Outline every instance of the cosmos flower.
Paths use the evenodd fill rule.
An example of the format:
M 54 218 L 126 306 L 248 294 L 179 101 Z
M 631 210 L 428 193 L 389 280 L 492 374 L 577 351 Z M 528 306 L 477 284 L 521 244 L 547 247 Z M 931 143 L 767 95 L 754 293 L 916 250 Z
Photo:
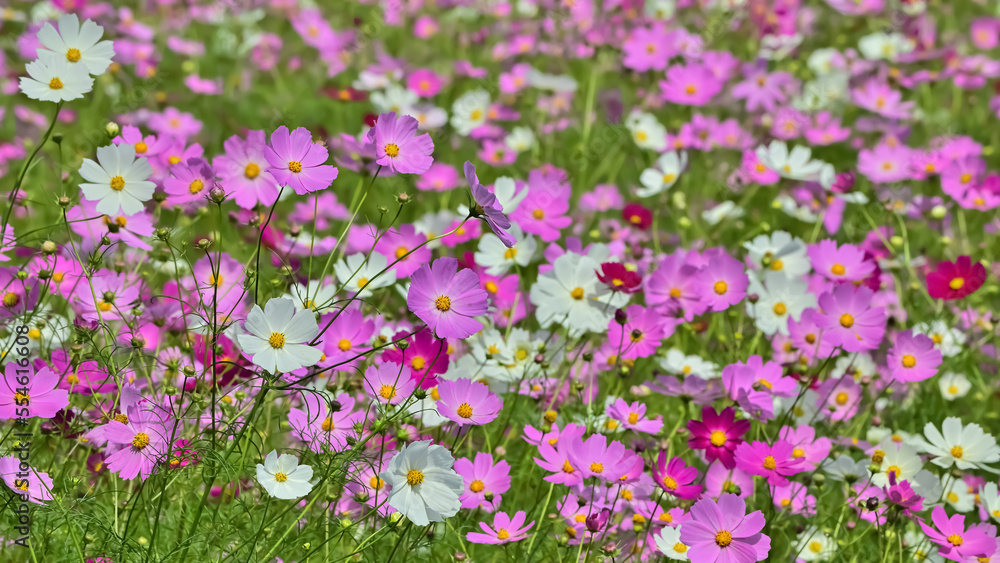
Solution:
M 273 449 L 265 458 L 264 463 L 256 465 L 256 474 L 257 480 L 270 496 L 280 499 L 290 500 L 306 496 L 311 491 L 313 486 L 310 482 L 313 476 L 313 469 L 307 465 L 299 465 L 298 459 L 294 455 L 284 454 L 280 455 Z
M 244 322 L 244 329 L 248 334 L 238 334 L 237 339 L 245 354 L 249 355 L 252 362 L 271 373 L 285 373 L 317 364 L 324 353 L 307 343 L 316 337 L 319 331 L 314 314 L 311 310 L 301 310 L 296 313 L 293 299 L 277 298 L 268 301 L 263 310 L 255 304 Z
M 960 514 L 949 517 L 945 511 L 944 506 L 935 506 L 931 514 L 931 525 L 922 521 L 918 521 L 925 534 L 938 546 L 938 555 L 954 561 L 967 561 L 973 558 L 987 559 L 997 551 L 997 543 L 994 533 L 988 533 L 984 527 L 971 526 L 966 530 L 965 523 L 965 516 Z
M 924 428 L 926 439 L 920 442 L 925 452 L 935 456 L 930 462 L 947 469 L 953 464 L 960 470 L 980 469 L 1000 474 L 1000 470 L 986 465 L 1000 461 L 1000 448 L 991 434 L 985 433 L 980 425 L 973 423 L 963 426 L 959 417 L 949 417 L 943 420 L 941 432 L 931 423 L 927 423 Z
M 667 463 L 667 455 L 665 451 L 661 451 L 653 470 L 653 475 L 656 482 L 666 493 L 680 499 L 689 499 L 696 498 L 702 493 L 702 485 L 693 484 L 699 474 L 696 468 L 686 466 L 683 460 L 679 457 L 673 457 Z
M 770 537 L 761 533 L 765 523 L 764 517 L 760 510 L 747 514 L 744 500 L 733 494 L 723 494 L 717 501 L 707 498 L 701 499 L 691 507 L 691 519 L 683 523 L 679 540 L 689 547 L 688 555 L 692 561 L 708 563 L 748 563 L 766 560 L 770 547 Z
M 375 126 L 368 132 L 368 142 L 374 144 L 377 164 L 388 167 L 393 173 L 414 174 L 423 174 L 429 169 L 433 162 L 432 154 L 434 146 L 429 134 L 415 135 L 418 125 L 417 119 L 407 115 L 397 118 L 395 111 L 380 114 Z
M 471 162 L 466 161 L 464 168 L 465 177 L 472 192 L 474 204 L 470 211 L 471 216 L 482 217 L 492 231 L 508 249 L 513 248 L 517 241 L 508 231 L 511 227 L 511 223 L 504 214 L 504 210 L 497 197 L 479 182 L 475 167 Z
M 115 53 L 112 41 L 101 41 L 104 29 L 89 19 L 81 25 L 77 14 L 63 14 L 58 21 L 58 31 L 48 21 L 38 32 L 38 39 L 41 45 L 38 53 L 64 58 L 67 62 L 84 67 L 88 73 L 95 76 L 103 74 L 111 63 Z
M 79 184 L 85 198 L 97 202 L 97 211 L 106 215 L 115 216 L 120 214 L 135 215 L 144 209 L 143 203 L 151 199 L 156 185 L 149 180 L 153 171 L 146 158 L 135 158 L 136 154 L 133 145 L 124 144 L 104 146 L 97 149 L 97 162 L 84 158 L 79 173 L 88 182 Z
M 494 516 L 492 528 L 484 522 L 479 523 L 484 533 L 470 532 L 466 535 L 466 539 L 471 543 L 498 545 L 519 541 L 526 538 L 528 530 L 534 525 L 534 521 L 524 525 L 526 518 L 525 511 L 517 511 L 513 517 L 508 516 L 505 512 L 497 512 Z
M 297 194 L 302 195 L 324 189 L 330 186 L 338 175 L 338 168 L 325 164 L 329 151 L 323 146 L 313 142 L 311 133 L 307 129 L 300 127 L 289 133 L 288 127 L 281 125 L 271 135 L 270 142 L 265 148 L 264 156 L 269 166 L 267 170 L 281 186 L 290 186 Z
M 61 57 L 54 55 L 44 55 L 40 58 L 27 64 L 25 68 L 29 76 L 20 78 L 19 87 L 22 92 L 30 98 L 42 101 L 57 102 L 64 102 L 80 98 L 92 89 L 94 80 L 88 73 L 86 67 L 82 65 L 77 65 Z
M 895 344 L 889 351 L 886 360 L 892 376 L 896 381 L 907 382 L 923 381 L 935 375 L 942 361 L 942 353 L 935 348 L 932 339 L 922 334 L 913 335 L 913 331 L 908 330 L 897 334 Z
M 443 380 L 438 384 L 437 391 L 440 398 L 437 403 L 438 412 L 459 425 L 480 425 L 487 424 L 496 419 L 503 407 L 503 400 L 492 393 L 486 385 L 470 379 L 461 378 L 456 380 Z
M 413 273 L 407 299 L 407 306 L 416 315 L 433 331 L 441 338 L 466 338 L 483 329 L 483 324 L 474 318 L 486 314 L 488 307 L 488 293 L 481 288 L 478 277 L 472 270 L 466 269 L 458 270 L 458 260 L 448 257 L 442 257 L 429 264 L 422 267 Z
M 955 262 L 945 261 L 939 263 L 936 270 L 927 274 L 928 293 L 935 299 L 952 300 L 963 298 L 977 291 L 985 282 L 987 275 L 985 266 L 977 261 L 974 265 L 969 256 L 960 256 Z
M 385 469 L 379 476 L 392 487 L 387 503 L 418 526 L 425 526 L 432 522 L 440 522 L 456 514 L 461 507 L 460 496 L 464 490 L 463 478 L 453 470 L 454 458 L 443 446 L 431 445 L 429 441 L 419 441 L 404 446 L 394 455 Z
M 47 501 L 52 500 L 53 482 L 49 474 L 29 466 L 26 470 L 22 466 L 23 460 L 14 455 L 0 457 L 0 477 L 12 492 L 16 495 L 20 495 L 21 500 L 43 505 Z
M 709 463 L 718 460 L 728 469 L 736 468 L 734 453 L 737 447 L 743 442 L 742 437 L 750 428 L 751 422 L 745 419 L 735 420 L 735 411 L 732 407 L 728 407 L 717 413 L 713 407 L 705 405 L 702 409 L 702 420 L 689 420 L 686 426 L 691 434 L 688 444 L 692 449 L 704 450 L 706 459 Z

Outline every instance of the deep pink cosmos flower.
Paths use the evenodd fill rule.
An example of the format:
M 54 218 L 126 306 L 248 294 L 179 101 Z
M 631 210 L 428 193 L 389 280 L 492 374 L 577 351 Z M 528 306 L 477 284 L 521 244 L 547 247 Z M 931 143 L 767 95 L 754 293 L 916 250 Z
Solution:
M 674 457 L 667 462 L 667 455 L 666 451 L 661 451 L 653 468 L 653 475 L 656 482 L 666 493 L 681 499 L 688 499 L 697 498 L 701 493 L 703 489 L 702 485 L 692 483 L 698 478 L 698 470 L 694 467 L 688 467 L 680 457 Z
M 421 330 L 404 340 L 407 344 L 406 349 L 391 348 L 384 351 L 382 355 L 382 361 L 405 365 L 410 368 L 412 378 L 425 390 L 435 387 L 438 383 L 437 375 L 445 373 L 448 369 L 450 362 L 447 342 L 443 339 L 436 339 L 430 330 Z M 398 340 L 406 336 L 408 332 L 402 331 L 393 335 L 392 340 Z
M 378 402 L 390 405 L 397 405 L 407 400 L 416 388 L 416 382 L 412 379 L 410 369 L 404 365 L 384 362 L 380 364 L 369 366 L 364 373 L 366 391 Z
M 707 266 L 703 267 L 695 276 L 693 289 L 702 302 L 710 311 L 722 311 L 740 302 L 746 295 L 749 280 L 742 263 L 726 254 L 720 254 L 711 258 Z
M 817 301 L 823 313 L 813 317 L 816 324 L 823 332 L 821 337 L 832 346 L 839 346 L 848 352 L 859 352 L 877 348 L 884 334 L 886 315 L 884 307 L 871 307 L 871 301 L 874 294 L 871 289 L 864 287 L 856 288 L 850 284 L 841 284 L 831 292 L 823 293 Z
M 614 291 L 621 291 L 629 294 L 634 293 L 640 289 L 642 278 L 640 274 L 634 271 L 628 270 L 625 265 L 617 262 L 606 262 L 601 264 L 601 270 L 597 271 L 597 276 L 600 281 L 605 284 Z
M 690 560 L 702 563 L 748 563 L 766 560 L 770 547 L 770 538 L 760 532 L 765 524 L 765 518 L 760 510 L 746 514 L 746 505 L 742 498 L 733 494 L 723 494 L 717 502 L 708 498 L 701 499 L 691 507 L 691 519 L 684 522 L 681 528 L 680 542 L 689 547 L 688 554 Z
M 368 131 L 367 141 L 374 144 L 377 164 L 388 167 L 393 173 L 422 174 L 428 170 L 433 162 L 432 154 L 434 146 L 429 134 L 415 136 L 419 123 L 416 119 L 408 115 L 397 118 L 395 111 L 380 115 L 374 127 Z
M 508 231 L 511 227 L 511 223 L 504 214 L 502 206 L 493 193 L 479 182 L 475 167 L 471 162 L 466 161 L 464 168 L 464 173 L 468 184 L 471 190 L 474 203 L 470 208 L 471 217 L 481 217 L 495 234 L 507 248 L 512 248 L 517 241 Z
M 292 187 L 296 194 L 302 195 L 329 187 L 338 176 L 338 168 L 324 164 L 328 156 L 328 150 L 322 145 L 313 142 L 311 133 L 305 128 L 297 128 L 289 134 L 287 126 L 281 126 L 271 134 L 270 145 L 265 147 L 265 157 L 269 165 L 268 169 L 279 185 Z
M 462 378 L 453 381 L 449 380 L 442 380 L 437 387 L 440 398 L 437 403 L 437 407 L 440 414 L 460 425 L 481 425 L 486 424 L 496 419 L 503 407 L 503 400 L 492 393 L 486 385 L 477 381 Z
M 883 489 L 886 500 L 900 507 L 908 517 L 913 517 L 914 513 L 922 510 L 922 503 L 923 497 L 917 494 L 907 480 L 897 481 L 896 476 L 896 472 L 888 472 L 888 484 Z
M 558 240 L 561 235 L 561 230 L 572 224 L 573 219 L 567 215 L 572 189 L 567 180 L 566 172 L 559 169 L 534 169 L 529 174 L 528 193 L 511 215 L 511 219 L 526 233 L 538 235 L 543 241 L 550 242 Z
M 429 265 L 425 265 L 413 273 L 407 299 L 407 307 L 441 338 L 467 338 L 483 329 L 483 324 L 474 318 L 486 313 L 488 309 L 488 293 L 480 287 L 479 279 L 475 272 L 469 269 L 458 270 L 458 261 L 450 257 L 441 257 Z
M 699 64 L 693 63 L 686 65 L 673 65 L 666 70 L 666 80 L 659 83 L 662 93 L 662 100 L 679 105 L 701 106 L 706 105 L 712 98 L 722 90 L 723 82 L 717 78 L 709 68 Z
M 494 517 L 492 529 L 484 522 L 480 522 L 480 526 L 485 533 L 469 532 L 465 538 L 471 543 L 499 545 L 519 541 L 527 537 L 527 531 L 534 525 L 534 521 L 526 525 L 524 523 L 526 516 L 524 511 L 517 511 L 512 518 L 503 512 L 497 512 Z
M 104 393 L 116 388 L 116 384 L 113 377 L 106 371 L 102 369 L 97 361 L 89 360 L 80 362 L 76 367 L 72 364 L 70 355 L 65 350 L 56 350 L 52 352 L 51 367 L 54 372 L 60 376 L 59 388 L 64 389 L 72 393 L 78 393 L 84 395 L 90 395 L 96 393 Z M 45 365 L 43 360 L 38 359 L 35 363 L 36 368 L 41 369 Z
M 987 274 L 985 266 L 979 262 L 973 264 L 969 256 L 960 256 L 955 262 L 945 261 L 939 263 L 935 271 L 927 274 L 927 282 L 929 295 L 936 299 L 950 300 L 961 299 L 977 291 L 986 282 Z
M 501 495 L 509 490 L 511 485 L 510 466 L 507 461 L 501 460 L 495 464 L 492 455 L 488 453 L 478 452 L 475 457 L 474 461 L 464 458 L 455 459 L 454 470 L 464 478 L 465 491 L 459 496 L 463 508 L 480 508 L 490 513 L 499 507 L 502 499 Z
M 974 558 L 987 558 L 993 555 L 997 549 L 997 542 L 994 534 L 990 534 L 982 527 L 973 526 L 968 529 L 965 528 L 965 515 L 957 514 L 949 518 L 943 506 L 938 505 L 933 510 L 931 516 L 933 526 L 929 525 L 923 521 L 918 521 L 921 527 L 930 540 L 939 546 L 938 555 L 953 561 L 964 562 Z
M 735 410 L 731 407 L 727 407 L 718 414 L 713 407 L 705 405 L 702 410 L 702 421 L 691 420 L 686 424 L 691 436 L 687 444 L 693 449 L 703 450 L 708 463 L 718 460 L 728 469 L 733 469 L 736 465 L 734 454 L 737 447 L 743 443 L 742 437 L 750 428 L 751 422 L 745 419 L 735 420 Z
M 745 442 L 736 448 L 735 455 L 737 467 L 748 473 L 765 477 L 770 485 L 777 486 L 785 486 L 788 482 L 787 477 L 803 471 L 809 467 L 803 458 L 797 458 L 793 456 L 794 448 L 790 443 L 784 440 L 777 440 L 773 446 L 769 445 L 764 442 L 756 441 L 752 443 Z
M 935 375 L 942 362 L 942 352 L 936 348 L 932 338 L 922 334 L 914 334 L 911 329 L 897 334 L 894 346 L 890 349 L 886 360 L 893 379 L 902 382 L 913 382 L 925 380 Z
M 830 439 L 825 437 L 816 438 L 816 431 L 814 427 L 806 424 L 797 427 L 785 426 L 780 430 L 778 437 L 789 442 L 794 447 L 792 455 L 793 458 L 802 458 L 817 467 L 826 460 L 831 449 L 832 443 Z
M 60 377 L 47 367 L 43 367 L 35 373 L 19 373 L 34 370 L 18 368 L 17 364 L 12 362 L 3 367 L 2 379 L 3 383 L 0 387 L 0 420 L 7 420 L 15 418 L 30 418 L 34 417 L 51 418 L 58 412 L 69 405 L 69 391 L 57 387 Z
M 622 210 L 622 218 L 630 224 L 642 230 L 646 230 L 652 225 L 653 219 L 653 215 L 651 211 L 641 204 L 635 203 L 627 203 Z

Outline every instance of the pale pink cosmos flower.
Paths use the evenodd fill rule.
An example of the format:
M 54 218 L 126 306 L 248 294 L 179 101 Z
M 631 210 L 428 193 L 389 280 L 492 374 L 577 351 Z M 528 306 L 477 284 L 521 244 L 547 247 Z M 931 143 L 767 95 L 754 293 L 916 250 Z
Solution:
M 439 384 L 437 390 L 440 397 L 437 403 L 437 407 L 440 414 L 462 426 L 467 425 L 481 425 L 486 424 L 496 419 L 503 407 L 503 400 L 492 393 L 486 385 L 469 379 L 459 379 L 454 381 L 442 380 Z
M 279 185 L 291 187 L 297 194 L 302 195 L 329 187 L 338 176 L 338 171 L 336 167 L 324 164 L 328 156 L 328 151 L 324 146 L 313 142 L 311 133 L 305 128 L 298 128 L 289 133 L 287 126 L 281 126 L 271 134 L 270 145 L 265 147 L 265 157 L 269 165 L 268 171 L 272 174 Z
M 472 270 L 466 269 L 458 270 L 458 261 L 450 257 L 442 257 L 430 264 L 426 264 L 413 273 L 407 299 L 407 304 L 410 310 L 441 338 L 466 338 L 482 330 L 484 325 L 474 317 L 486 314 L 488 307 L 488 293 L 481 288 L 478 277 Z
M 492 528 L 484 522 L 480 522 L 480 526 L 485 533 L 469 532 L 465 538 L 472 543 L 499 545 L 522 540 L 527 537 L 527 531 L 534 525 L 534 521 L 526 525 L 524 523 L 526 516 L 524 511 L 517 511 L 512 519 L 505 512 L 497 512 L 494 519 Z

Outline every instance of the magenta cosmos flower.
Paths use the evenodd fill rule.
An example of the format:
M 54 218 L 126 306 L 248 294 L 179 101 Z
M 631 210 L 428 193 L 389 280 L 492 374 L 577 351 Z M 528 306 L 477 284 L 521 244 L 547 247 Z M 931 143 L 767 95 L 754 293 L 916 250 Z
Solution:
M 735 420 L 735 410 L 731 407 L 726 407 L 721 413 L 717 413 L 713 407 L 705 405 L 702 410 L 702 421 L 690 420 L 686 426 L 691 434 L 688 444 L 692 449 L 704 450 L 706 459 L 709 464 L 718 459 L 728 470 L 736 467 L 734 453 L 737 447 L 743 443 L 742 437 L 749 429 L 751 425 L 749 420 Z
M 950 300 L 961 299 L 977 291 L 986 282 L 987 274 L 985 266 L 977 261 L 974 265 L 969 256 L 961 256 L 954 262 L 946 261 L 939 263 L 936 271 L 927 274 L 927 282 L 929 295 L 935 299 Z
M 459 497 L 463 508 L 481 508 L 487 512 L 491 512 L 500 505 L 502 499 L 501 495 L 509 490 L 511 485 L 510 466 L 507 461 L 501 460 L 495 464 L 493 458 L 489 453 L 480 452 L 475 455 L 474 461 L 464 458 L 455 459 L 454 467 L 455 471 L 462 476 L 465 483 L 465 491 Z
M 144 420 L 129 417 L 128 423 L 124 423 L 118 420 L 112 420 L 106 425 L 105 436 L 109 442 L 109 446 L 113 444 L 122 448 L 106 458 L 109 471 L 118 472 L 122 480 L 130 480 L 139 475 L 144 482 L 152 473 L 155 466 L 166 454 L 168 447 L 168 432 L 166 426 L 159 420 L 154 417 Z
M 832 346 L 841 346 L 846 352 L 859 352 L 877 348 L 884 334 L 886 315 L 884 307 L 870 307 L 874 291 L 864 286 L 856 288 L 850 284 L 842 284 L 830 292 L 826 292 L 819 297 L 818 303 L 823 313 L 813 317 L 817 327 L 823 330 L 822 338 Z
M 407 298 L 407 304 L 410 310 L 441 338 L 466 338 L 482 330 L 483 324 L 474 318 L 485 314 L 488 308 L 488 292 L 481 288 L 479 278 L 472 270 L 466 269 L 458 270 L 458 260 L 450 257 L 443 257 L 436 260 L 431 264 L 422 266 L 412 274 L 410 287 Z
M 740 302 L 746 295 L 749 279 L 741 262 L 725 254 L 720 254 L 711 258 L 708 264 L 699 270 L 694 279 L 694 290 L 702 303 L 712 311 L 722 311 Z
M 502 399 L 491 392 L 485 384 L 469 379 L 459 379 L 454 381 L 443 380 L 439 383 L 437 391 L 440 398 L 437 403 L 438 410 L 441 415 L 460 425 L 481 425 L 486 424 L 496 419 L 503 406 Z
M 265 157 L 269 165 L 268 171 L 280 185 L 291 187 L 297 194 L 302 195 L 329 187 L 338 175 L 338 168 L 324 164 L 328 156 L 328 151 L 323 145 L 313 142 L 311 133 L 305 128 L 298 128 L 289 133 L 287 126 L 281 126 L 271 134 L 270 143 L 265 149 Z
M 912 330 L 908 330 L 897 335 L 895 345 L 888 351 L 887 364 L 894 379 L 901 382 L 913 382 L 925 380 L 935 375 L 942 362 L 942 352 L 936 348 L 932 339 L 925 335 L 920 334 L 914 335 Z
M 395 405 L 405 401 L 413 392 L 416 388 L 416 381 L 412 379 L 411 371 L 407 366 L 390 362 L 384 362 L 380 364 L 369 366 L 366 370 L 364 375 L 366 388 L 376 401 L 384 404 Z
M 37 504 L 44 504 L 43 501 L 52 500 L 52 493 L 53 482 L 49 475 L 29 466 L 27 470 L 21 470 L 21 460 L 15 456 L 0 457 L 0 477 L 9 488 L 16 494 L 21 496 L 21 500 L 28 501 Z
M 57 389 L 60 377 L 46 366 L 33 374 L 18 374 L 17 364 L 12 363 L 3 368 L 2 374 L 3 384 L 0 388 L 0 419 L 27 418 L 35 417 L 52 418 L 59 411 L 69 405 L 69 392 L 64 389 Z
M 785 440 L 777 440 L 773 446 L 756 440 L 752 443 L 744 442 L 735 450 L 736 466 L 749 474 L 765 477 L 770 485 L 777 486 L 783 486 L 789 484 L 787 477 L 798 473 L 809 467 L 804 459 L 794 457 L 794 446 Z
M 691 509 L 691 519 L 685 521 L 681 528 L 680 542 L 689 547 L 688 555 L 691 561 L 702 563 L 747 563 L 766 560 L 770 547 L 770 538 L 761 532 L 766 522 L 760 510 L 747 514 L 744 500 L 735 494 L 723 494 L 717 502 L 711 499 L 705 498 L 694 504 Z
M 674 65 L 666 70 L 666 80 L 659 83 L 662 93 L 662 99 L 675 104 L 695 106 L 702 106 L 706 104 L 717 94 L 721 91 L 723 84 L 712 72 L 708 67 L 698 64 Z
M 668 463 L 666 451 L 660 451 L 656 464 L 653 468 L 653 475 L 657 484 L 667 493 L 681 499 L 688 499 L 697 498 L 703 490 L 702 485 L 693 484 L 699 474 L 695 467 L 688 467 L 680 457 L 673 457 Z
M 996 552 L 997 546 L 996 538 L 987 533 L 985 529 L 975 526 L 965 529 L 965 515 L 957 514 L 949 518 L 944 508 L 939 505 L 934 508 L 931 515 L 933 526 L 929 525 L 923 521 L 918 521 L 921 527 L 930 540 L 939 546 L 938 555 L 954 561 L 967 561 L 979 558 L 986 560 Z
M 512 519 L 505 512 L 496 512 L 491 529 L 485 522 L 480 522 L 480 526 L 485 533 L 469 532 L 466 538 L 470 543 L 491 544 L 496 545 L 519 541 L 527 537 L 526 532 L 536 523 L 533 521 L 525 526 L 524 523 L 526 516 L 524 511 L 517 511 Z
M 470 161 L 465 162 L 464 171 L 467 182 L 471 190 L 474 203 L 471 209 L 472 216 L 481 217 L 495 234 L 507 248 L 512 248 L 517 241 L 507 230 L 511 228 L 511 223 L 504 214 L 502 206 L 494 194 L 479 182 L 475 167 Z
M 376 163 L 388 167 L 393 173 L 416 174 L 423 174 L 430 168 L 433 162 L 432 154 L 434 146 L 429 134 L 415 136 L 419 122 L 411 116 L 397 117 L 395 111 L 379 115 L 374 127 L 369 131 L 367 140 L 375 145 Z

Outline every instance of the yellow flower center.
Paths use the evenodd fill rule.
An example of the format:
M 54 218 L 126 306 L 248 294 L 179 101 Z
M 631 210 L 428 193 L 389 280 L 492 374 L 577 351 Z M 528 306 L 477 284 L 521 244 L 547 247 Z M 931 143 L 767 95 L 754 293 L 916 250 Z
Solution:
M 779 302 L 773 306 L 773 311 L 776 315 L 781 316 L 786 314 L 787 308 L 785 304 Z
M 763 462 L 762 467 L 768 470 L 774 470 L 776 467 L 776 461 L 773 456 L 766 456 Z
M 572 290 L 570 294 L 573 299 L 578 301 L 583 299 L 585 294 L 583 287 L 577 287 Z
M 497 532 L 497 538 L 501 540 L 507 539 L 510 535 L 509 533 L 506 529 L 502 528 Z
M 540 220 L 544 218 L 545 214 L 543 210 L 539 208 L 537 209 L 533 210 L 532 215 L 535 219 Z
M 456 410 L 457 414 L 463 418 L 467 419 L 471 418 L 473 414 L 473 410 L 471 406 L 467 403 L 462 403 Z
M 674 545 L 672 549 L 676 552 L 680 554 L 682 554 L 686 552 L 688 548 L 685 544 L 679 542 Z
M 407 482 L 409 485 L 414 486 L 421 484 L 424 480 L 424 474 L 418 470 L 412 469 L 407 472 Z
M 394 386 L 386 384 L 381 386 L 379 391 L 379 395 L 386 400 L 390 400 L 395 397 L 397 393 Z
M 201 179 L 196 179 L 190 183 L 189 188 L 189 192 L 192 194 L 196 194 L 204 189 L 204 183 Z
M 338 347 L 342 352 L 346 352 L 350 350 L 352 346 L 351 342 L 346 339 L 341 339 L 338 343 Z
M 715 292 L 719 295 L 725 294 L 728 288 L 727 282 L 719 280 L 715 283 L 713 287 Z
M 908 354 L 903 356 L 901 363 L 902 363 L 903 367 L 908 368 L 913 368 L 916 364 L 916 360 L 914 356 Z
M 67 61 L 74 63 L 78 62 L 82 58 L 82 54 L 80 50 L 75 48 L 70 48 L 66 53 L 66 57 Z
M 590 467 L 590 471 L 594 473 L 602 473 L 604 469 L 602 464 L 597 462 L 593 462 Z
M 149 437 L 146 433 L 140 432 L 136 434 L 130 444 L 135 448 L 140 450 L 146 447 L 149 443 Z
M 805 457 L 805 452 L 803 449 L 799 448 L 794 448 L 792 453 L 792 457 L 796 459 L 802 458 Z
M 57 90 L 62 89 L 64 86 L 63 82 L 57 77 L 53 77 L 50 81 L 49 85 L 50 89 Z
M 496 294 L 498 291 L 498 286 L 492 281 L 487 281 L 484 287 L 489 293 Z
M 281 472 L 277 472 L 276 474 L 275 472 L 275 479 L 276 481 L 281 483 L 286 482 L 288 478 L 286 474 Z
M 770 269 L 773 271 L 781 271 L 783 268 L 783 262 L 779 259 L 775 259 L 777 260 L 772 261 L 770 265 Z
M 397 157 L 399 154 L 399 148 L 396 144 L 388 143 L 384 148 L 385 153 L 390 157 Z
M 672 182 L 676 179 L 676 175 L 671 173 L 668 173 L 663 175 L 662 180 L 663 183 L 668 183 Z
M 954 458 L 958 459 L 962 458 L 964 451 L 962 447 L 957 445 L 950 448 L 950 453 Z
M 957 290 L 961 289 L 964 285 L 964 279 L 959 277 L 952 279 L 949 283 L 949 287 L 953 290 Z
M 268 341 L 271 347 L 275 349 L 280 349 L 284 346 L 285 342 L 285 337 L 282 333 L 274 332 L 269 337 Z
M 384 485 L 384 481 L 377 476 L 372 476 L 369 481 L 370 485 L 373 489 L 380 490 Z
M 451 308 L 451 301 L 450 297 L 446 296 L 439 296 L 435 301 L 435 308 L 442 312 L 448 312 Z
M 639 418 L 638 414 L 634 412 L 631 412 L 628 417 L 628 422 L 633 425 L 637 423 Z
M 121 176 L 114 176 L 110 181 L 110 187 L 116 191 L 120 191 L 124 189 L 125 185 L 125 179 Z
M 255 163 L 250 163 L 246 165 L 244 172 L 244 176 L 248 179 L 253 179 L 257 177 L 260 173 L 260 167 Z
M 845 313 L 840 318 L 840 323 L 842 327 L 847 328 L 851 328 L 854 323 L 854 319 L 852 315 Z
M 409 251 L 408 247 L 401 246 L 396 249 L 395 254 L 396 258 L 398 259 L 402 259 Z
M 678 486 L 676 480 L 669 476 L 665 476 L 663 480 L 664 487 L 669 490 L 676 490 Z
M 334 428 L 334 423 L 332 417 L 326 417 L 321 426 L 322 430 L 326 432 L 331 432 Z
M 955 533 L 947 537 L 948 542 L 957 547 L 962 545 L 964 541 L 962 537 L 959 534 Z
M 514 259 L 516 257 L 517 253 L 517 249 L 515 248 L 510 248 L 505 251 L 504 255 L 505 259 L 510 260 Z
M 958 387 L 954 385 L 952 385 L 948 387 L 947 392 L 950 394 L 957 394 L 959 391 Z
M 134 149 L 137 154 L 145 154 L 148 150 L 148 145 L 144 142 L 140 141 L 134 144 Z
M 469 487 L 472 492 L 477 493 L 482 492 L 485 487 L 484 483 L 480 480 L 474 480 Z
M 288 164 L 288 168 L 291 172 L 296 173 L 301 172 L 303 167 L 300 162 L 296 161 L 290 161 Z
M 411 368 L 418 371 L 423 369 L 426 364 L 426 360 L 421 356 L 415 356 L 411 361 Z
M 844 392 L 839 392 L 835 398 L 836 403 L 840 406 L 846 405 L 849 399 L 848 393 Z
M 368 284 L 369 280 L 369 279 L 365 277 L 361 277 L 357 282 L 358 288 L 362 289 Z
M 574 468 L 569 464 L 568 459 L 566 462 L 565 460 L 562 469 L 563 473 L 572 473 L 574 472 Z
M 886 469 L 886 475 L 894 474 L 898 480 L 901 476 L 901 467 L 893 465 Z
M 717 532 L 715 537 L 715 541 L 719 547 L 726 547 L 731 544 L 732 540 L 731 532 L 724 530 Z
M 845 274 L 846 270 L 842 264 L 836 263 L 831 267 L 831 271 L 834 275 L 841 276 Z
M 710 442 L 713 446 L 720 447 L 724 445 L 727 441 L 727 436 L 724 432 L 720 430 L 716 430 L 711 433 L 710 438 Z

